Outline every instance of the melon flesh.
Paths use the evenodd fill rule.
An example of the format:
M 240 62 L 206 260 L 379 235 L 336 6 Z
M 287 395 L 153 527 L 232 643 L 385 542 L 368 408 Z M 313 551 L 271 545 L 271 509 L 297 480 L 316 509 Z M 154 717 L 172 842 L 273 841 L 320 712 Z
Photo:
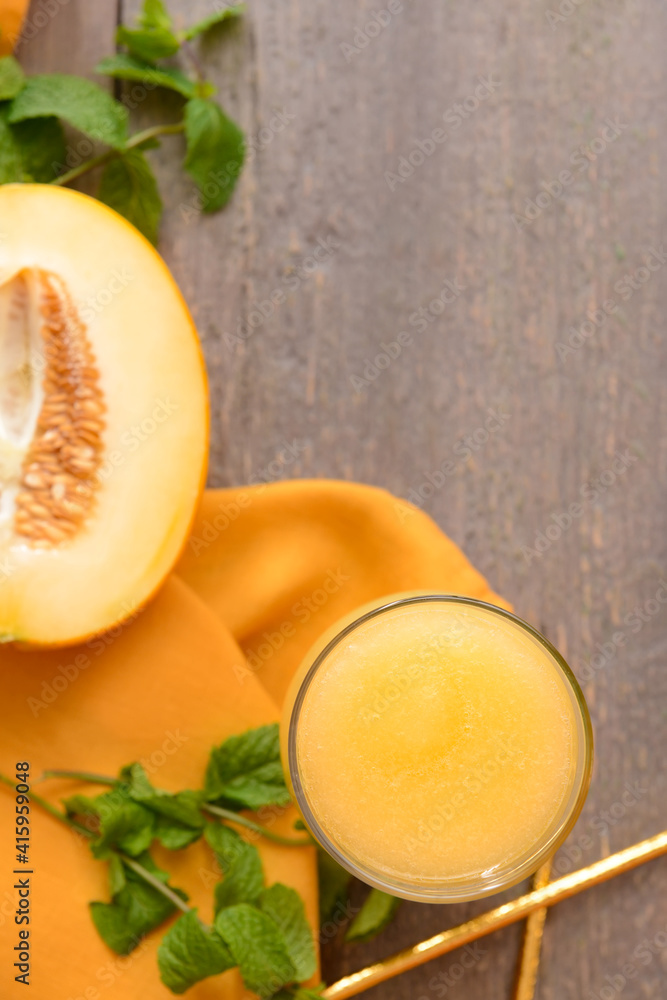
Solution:
M 47 645 L 65 644 L 104 630 L 133 614 L 149 597 L 170 570 L 186 538 L 204 482 L 208 441 L 207 388 L 202 358 L 191 317 L 162 259 L 135 229 L 114 212 L 84 194 L 45 185 L 8 185 L 0 187 L 0 394 L 0 640 Z

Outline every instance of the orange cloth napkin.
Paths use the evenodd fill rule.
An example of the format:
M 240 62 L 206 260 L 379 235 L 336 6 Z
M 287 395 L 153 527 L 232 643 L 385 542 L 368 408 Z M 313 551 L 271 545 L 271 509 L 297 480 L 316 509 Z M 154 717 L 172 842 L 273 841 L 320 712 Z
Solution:
M 458 547 L 420 510 L 380 489 L 347 482 L 294 480 L 263 486 L 206 492 L 190 538 L 176 571 L 224 621 L 246 654 L 249 666 L 280 705 L 299 662 L 317 638 L 340 618 L 371 600 L 401 591 L 428 590 L 465 595 L 509 608 L 509 604 L 491 591 L 485 579 L 472 566 Z
M 316 638 L 342 616 L 370 600 L 403 590 L 427 589 L 471 595 L 505 606 L 460 552 L 422 512 L 378 489 L 345 483 L 296 481 L 269 486 L 206 492 L 186 550 L 175 572 L 148 607 L 127 625 L 75 647 L 51 651 L 0 650 L 1 733 L 0 770 L 13 776 L 17 761 L 30 760 L 32 781 L 46 768 L 83 769 L 112 774 L 131 760 L 143 760 L 155 785 L 171 790 L 200 786 L 210 748 L 232 734 L 277 719 L 281 699 L 304 653 Z M 13 921 L 16 908 L 13 794 L 2 786 L 0 790 L 0 997 L 9 1000 L 29 995 L 34 1000 L 164 1000 L 173 995 L 159 982 L 155 954 L 162 933 L 154 933 L 127 959 L 115 955 L 100 941 L 88 915 L 88 900 L 109 898 L 104 865 L 93 860 L 85 844 L 33 804 L 31 815 L 31 985 L 29 993 L 12 977 L 19 929 Z M 314 927 L 317 923 L 317 889 L 314 852 L 309 848 L 283 848 L 263 840 L 260 845 L 268 882 L 283 881 L 300 891 Z M 186 889 L 205 920 L 211 918 L 213 858 L 201 841 L 178 854 L 154 853 L 173 874 L 173 883 Z M 193 1000 L 236 1000 L 246 995 L 236 970 L 200 983 L 186 994 Z M 34 788 L 54 801 L 78 791 L 95 792 L 94 787 L 61 781 Z M 290 833 L 295 814 L 289 811 L 274 827 Z

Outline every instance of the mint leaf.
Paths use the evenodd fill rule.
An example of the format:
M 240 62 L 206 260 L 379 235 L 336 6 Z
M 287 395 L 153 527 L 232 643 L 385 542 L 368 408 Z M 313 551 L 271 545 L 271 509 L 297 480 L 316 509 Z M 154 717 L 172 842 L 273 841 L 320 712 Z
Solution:
M 188 41 L 207 31 L 214 26 L 228 20 L 237 18 L 243 14 L 245 10 L 245 4 L 238 4 L 215 12 L 189 27 L 182 33 L 182 37 Z
M 143 6 L 137 20 L 140 26 L 147 29 L 162 29 L 169 30 L 172 26 L 172 20 L 162 0 L 144 0 Z
M 133 149 L 108 163 L 104 170 L 97 197 L 127 219 L 154 244 L 157 242 L 158 230 L 163 206 L 154 175 L 148 162 L 141 150 Z
M 131 29 L 121 26 L 117 29 L 116 42 L 126 45 L 131 55 L 151 63 L 158 59 L 174 55 L 180 47 L 179 40 L 172 31 L 172 20 L 162 0 L 145 0 L 137 21 L 139 29 Z
M 258 908 L 277 925 L 285 942 L 288 954 L 296 972 L 295 978 L 299 981 L 308 980 L 317 970 L 317 962 L 312 930 L 307 920 L 303 901 L 295 890 L 280 883 L 276 883 L 261 893 L 258 900 Z
M 201 829 L 194 829 L 179 823 L 164 816 L 157 816 L 155 828 L 155 836 L 165 848 L 176 851 L 185 848 L 198 840 L 201 835 Z
M 268 804 L 287 805 L 290 799 L 281 766 L 278 724 L 270 724 L 230 738 L 212 751 L 207 768 L 205 782 L 205 794 L 208 801 L 216 801 L 235 809 L 256 809 Z
M 107 795 L 99 796 L 98 801 L 100 805 L 100 837 L 90 847 L 97 858 L 107 858 L 109 850 L 116 848 L 132 856 L 140 855 L 148 849 L 155 836 L 154 818 L 149 811 L 129 800 L 120 800 L 113 791 Z
M 230 198 L 242 168 L 245 154 L 245 144 L 243 134 L 235 123 L 228 118 L 216 103 L 202 98 L 194 98 L 185 105 L 185 129 L 187 145 L 187 154 L 183 165 L 198 185 L 202 200 L 202 207 L 205 212 L 213 212 L 223 207 Z
M 46 117 L 27 120 L 10 126 L 16 144 L 19 150 L 25 172 L 34 182 L 47 183 L 55 179 L 59 171 L 58 166 L 66 157 L 65 139 L 62 127 L 56 117 Z
M 157 954 L 161 980 L 174 994 L 181 994 L 197 982 L 205 978 L 224 972 L 236 964 L 228 948 L 215 930 L 204 927 L 198 919 L 196 910 L 192 910 L 178 919 L 163 938 Z
M 177 793 L 171 793 L 153 786 L 141 764 L 135 763 L 121 770 L 121 779 L 127 783 L 129 795 L 133 800 L 164 816 L 178 821 L 183 824 L 203 831 L 206 822 L 200 811 L 203 793 L 188 790 Z
M 99 818 L 99 811 L 96 798 L 80 795 L 76 795 L 63 800 L 62 801 L 68 816 L 89 817 Z
M 140 59 L 135 58 L 127 54 L 120 53 L 104 59 L 97 66 L 95 72 L 116 78 L 144 83 L 152 87 L 164 87 L 175 91 L 187 98 L 191 98 L 197 95 L 197 85 L 178 69 L 167 67 L 156 67 Z
M 14 98 L 9 115 L 9 122 L 14 123 L 30 119 L 55 116 L 68 122 L 77 129 L 94 139 L 116 148 L 122 148 L 127 138 L 128 111 L 97 85 L 80 77 L 61 74 L 46 74 L 29 77 L 20 93 Z
M 345 937 L 345 941 L 368 941 L 381 932 L 394 917 L 402 900 L 373 888 L 353 921 Z
M 217 823 L 208 823 L 204 835 L 207 842 L 215 853 L 219 864 L 224 874 L 224 880 L 215 886 L 215 913 L 223 908 L 243 902 L 254 902 L 264 888 L 264 880 L 262 862 L 257 848 L 242 839 L 238 833 L 225 825 Z
M 318 847 L 317 854 L 320 924 L 324 924 L 341 914 L 345 909 L 348 899 L 348 891 L 352 876 L 335 861 L 326 851 Z
M 92 919 L 97 931 L 108 946 L 117 953 L 123 955 L 128 954 L 136 948 L 142 937 L 163 923 L 175 910 L 175 906 L 158 891 L 130 870 L 126 868 L 126 885 L 115 895 L 111 904 L 96 901 L 89 904 Z
M 180 46 L 179 40 L 169 29 L 162 27 L 130 29 L 120 25 L 116 32 L 116 43 L 125 45 L 131 55 L 141 60 L 151 62 L 174 55 L 178 50 Z
M 64 136 L 59 122 L 54 118 L 40 118 L 10 125 L 7 120 L 11 105 L 0 105 L 0 183 L 31 181 L 46 182 L 53 180 L 57 172 L 57 165 L 65 156 Z
M 206 841 L 214 852 L 223 872 L 227 872 L 242 850 L 244 842 L 238 833 L 225 824 L 214 822 L 208 822 L 205 827 L 204 836 Z
M 114 854 L 109 858 L 109 882 L 110 894 L 112 898 L 118 894 L 125 886 L 127 881 L 125 867 L 121 859 L 118 855 Z
M 17 60 L 12 56 L 6 56 L 0 59 L 0 100 L 5 100 L 14 98 L 20 91 L 24 85 L 25 80 L 25 76 L 21 67 Z
M 226 907 L 233 906 L 240 903 L 254 903 L 264 888 L 264 878 L 262 862 L 257 848 L 241 840 L 241 846 L 236 857 L 229 867 L 222 881 L 217 884 L 214 891 L 216 914 Z
M 295 979 L 296 971 L 290 959 L 285 942 L 275 923 L 267 916 L 251 905 L 244 903 L 221 910 L 216 916 L 214 927 L 227 945 L 239 967 L 246 988 L 264 998 L 270 997 L 282 987 Z
M 14 136 L 12 128 L 7 121 L 7 109 L 0 107 L 0 184 L 25 181 L 30 179 L 25 170 L 20 152 Z
M 115 848 L 136 857 L 146 851 L 154 838 L 155 819 L 152 813 L 130 799 L 127 786 L 119 783 L 110 791 L 92 798 L 78 795 L 63 801 L 68 814 L 95 819 L 99 830 L 99 836 L 91 844 L 91 849 L 96 858 L 107 859 Z

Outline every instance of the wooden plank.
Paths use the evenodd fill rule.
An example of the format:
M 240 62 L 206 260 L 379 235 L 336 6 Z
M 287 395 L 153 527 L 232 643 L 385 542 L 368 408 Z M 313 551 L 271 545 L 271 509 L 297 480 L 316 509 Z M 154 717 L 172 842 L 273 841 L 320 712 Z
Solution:
M 230 114 L 238 118 L 257 149 L 228 210 L 211 218 L 192 213 L 193 189 L 178 168 L 181 139 L 169 139 L 154 157 L 168 208 L 160 246 L 193 308 L 204 341 L 213 393 L 212 485 L 241 483 L 262 472 L 288 440 L 300 443 L 300 454 L 280 475 L 354 478 L 388 487 L 403 496 L 425 495 L 424 506 L 526 618 L 554 639 L 584 679 L 596 731 L 598 764 L 584 815 L 557 861 L 556 872 L 589 862 L 664 828 L 667 614 L 657 595 L 667 574 L 665 398 L 667 285 L 659 256 L 643 272 L 645 258 L 667 235 L 664 192 L 667 145 L 664 57 L 667 9 L 648 0 L 601 5 L 587 0 L 550 25 L 548 0 L 519 0 L 511 6 L 404 0 L 383 27 L 374 16 L 381 3 L 253 0 L 243 24 L 215 33 L 201 54 Z M 595 996 L 631 961 L 639 971 L 620 994 L 628 1000 L 663 997 L 667 978 L 664 948 L 644 966 L 634 950 L 667 926 L 667 864 L 658 862 L 557 908 L 548 916 L 538 997 L 542 1000 Z M 520 931 L 513 927 L 484 943 L 484 952 L 459 981 L 455 955 L 368 993 L 369 998 L 500 1000 L 509 995 Z M 108 49 L 113 5 L 72 0 L 30 45 L 30 68 L 82 70 Z M 355 947 L 327 942 L 325 972 L 329 980 L 466 918 L 487 904 L 449 907 L 405 905 L 394 927 L 377 942 Z M 179 110 L 152 94 L 133 111 L 135 123 Z M 210 0 L 171 0 L 170 8 L 188 20 L 214 9 Z M 413 338 L 386 367 L 383 351 L 404 330 Z M 539 197 L 534 220 L 518 227 L 511 220 Z M 556 346 L 573 336 L 577 348 L 561 357 Z M 430 151 L 429 139 L 438 127 L 449 134 Z M 271 294 L 279 289 L 287 301 L 270 308 Z M 134 16 L 140 0 L 125 3 L 124 17 Z M 488 430 L 489 408 L 501 416 Z M 443 309 L 436 299 L 451 282 Z M 426 309 L 424 330 L 415 311 Z
M 92 69 L 102 57 L 113 51 L 118 12 L 117 0 L 95 0 L 94 4 L 84 3 L 79 0 L 32 0 L 30 5 L 16 53 L 24 67 L 29 73 L 48 72 L 74 73 L 87 76 L 101 83 L 101 78 L 95 76 Z

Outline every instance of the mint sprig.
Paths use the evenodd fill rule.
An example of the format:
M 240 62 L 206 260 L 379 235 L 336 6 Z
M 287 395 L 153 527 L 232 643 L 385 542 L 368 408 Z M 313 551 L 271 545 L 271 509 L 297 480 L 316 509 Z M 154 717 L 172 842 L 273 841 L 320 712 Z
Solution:
M 66 74 L 42 74 L 26 77 L 18 62 L 11 56 L 0 59 L 0 182 L 35 182 L 67 185 L 94 168 L 104 167 L 96 196 L 134 224 L 151 242 L 156 243 L 163 208 L 157 182 L 145 150 L 159 144 L 160 137 L 185 132 L 186 146 L 183 167 L 197 183 L 200 209 L 205 212 L 216 212 L 229 201 L 245 161 L 245 145 L 242 132 L 213 98 L 215 86 L 207 79 L 191 41 L 216 25 L 236 19 L 243 13 L 243 4 L 225 8 L 181 31 L 176 29 L 163 0 L 145 0 L 135 26 L 119 26 L 115 41 L 124 49 L 102 60 L 96 68 L 98 74 L 143 85 L 146 94 L 158 87 L 171 90 L 185 101 L 178 121 L 156 124 L 130 135 L 128 109 L 105 90 L 87 79 Z M 83 156 L 76 149 L 66 149 L 60 122 L 64 122 L 103 148 L 101 152 L 92 148 Z M 181 67 L 172 65 L 175 58 L 184 63 Z
M 94 857 L 108 865 L 109 900 L 95 900 L 89 904 L 92 921 L 105 943 L 120 956 L 130 954 L 147 934 L 155 931 L 180 910 L 181 917 L 169 928 L 158 949 L 158 966 L 163 983 L 174 993 L 183 993 L 195 983 L 238 966 L 247 988 L 265 999 L 281 991 L 290 997 L 299 995 L 301 981 L 308 980 L 316 970 L 315 945 L 302 900 L 294 890 L 278 883 L 267 888 L 261 857 L 256 845 L 241 836 L 234 826 L 251 828 L 247 836 L 263 836 L 299 847 L 311 843 L 307 837 L 285 838 L 237 812 L 250 800 L 281 808 L 290 800 L 279 764 L 278 727 L 275 723 L 228 739 L 211 750 L 204 789 L 173 792 L 154 787 L 143 765 L 134 762 L 121 769 L 117 779 L 87 772 L 49 770 L 43 777 L 66 779 L 106 786 L 104 792 L 91 796 L 77 794 L 64 800 L 64 813 L 31 792 L 33 802 L 87 838 Z M 169 873 L 158 866 L 149 851 L 157 841 L 170 850 L 181 850 L 203 836 L 216 859 L 223 877 L 214 885 L 214 926 L 205 925 L 187 902 L 187 894 L 170 883 Z M 13 783 L 0 775 L 5 784 Z
M 316 947 L 302 900 L 295 889 L 277 882 L 267 887 L 261 857 L 254 840 L 260 836 L 295 847 L 313 843 L 308 836 L 285 837 L 242 814 L 241 810 L 268 806 L 280 809 L 291 801 L 280 766 L 278 725 L 273 723 L 227 739 L 211 750 L 202 789 L 173 792 L 155 787 L 141 763 L 124 766 L 115 778 L 83 771 L 48 770 L 43 777 L 66 779 L 102 786 L 105 790 L 93 796 L 77 794 L 64 800 L 64 812 L 31 791 L 31 801 L 87 839 L 94 857 L 106 864 L 110 898 L 89 903 L 91 918 L 101 938 L 116 954 L 129 955 L 143 939 L 178 914 L 178 919 L 166 930 L 158 949 L 158 970 L 163 983 L 175 994 L 182 994 L 198 982 L 238 966 L 246 988 L 264 1000 L 318 1000 L 324 987 L 305 987 L 317 969 Z M 169 850 L 183 849 L 203 837 L 216 860 L 222 877 L 214 885 L 214 924 L 204 924 L 182 889 L 171 884 L 169 872 L 158 866 L 150 851 L 157 842 Z M 349 928 L 347 940 L 367 940 L 381 930 L 393 916 L 399 901 L 373 889 Z M 336 911 L 346 895 L 351 876 L 320 851 L 319 873 L 323 923 L 332 918 L 340 922 Z M 14 788 L 14 782 L 0 773 L 0 782 Z

